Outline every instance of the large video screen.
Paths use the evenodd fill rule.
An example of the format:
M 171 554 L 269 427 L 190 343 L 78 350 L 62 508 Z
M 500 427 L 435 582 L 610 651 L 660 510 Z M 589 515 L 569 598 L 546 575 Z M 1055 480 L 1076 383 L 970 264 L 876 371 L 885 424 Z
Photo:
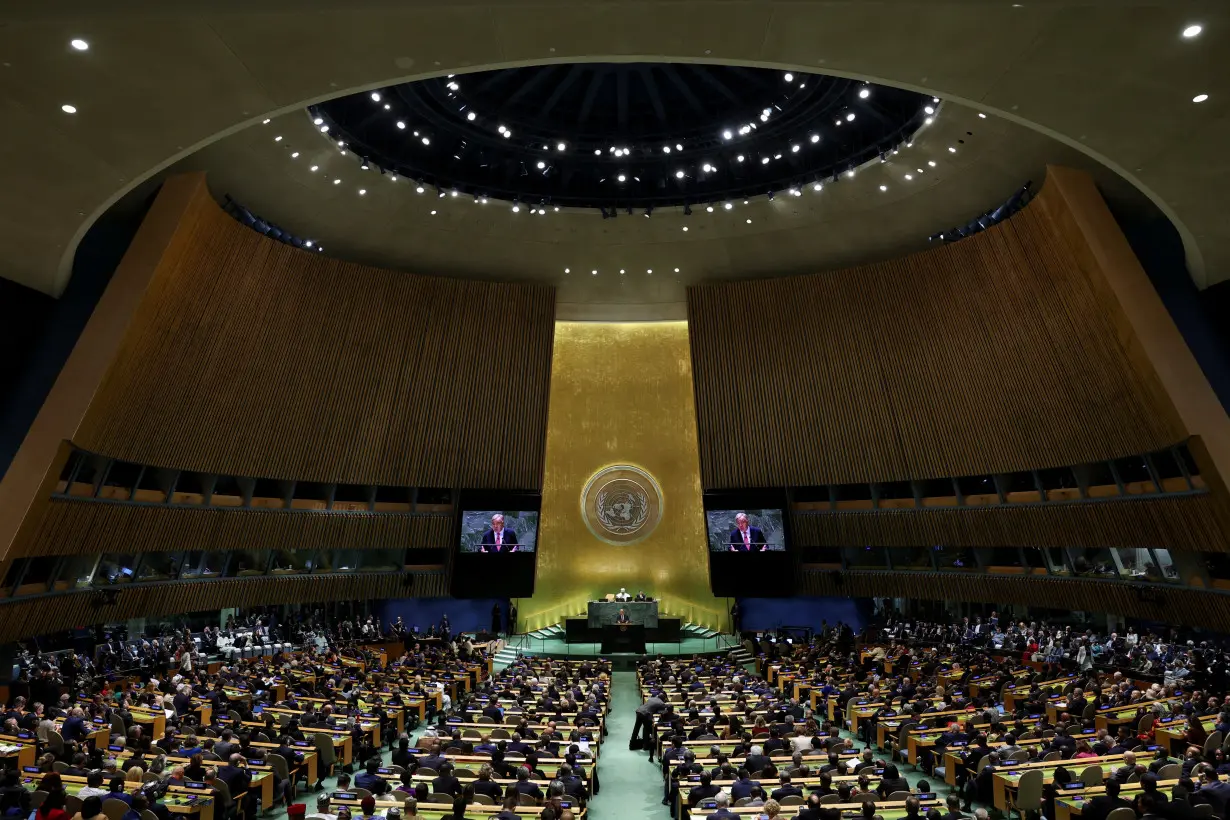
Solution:
M 463 553 L 497 554 L 516 553 L 531 553 L 535 552 L 539 512 L 533 511 L 483 510 L 479 511 L 463 511 L 460 538 L 460 548 Z
M 782 509 L 744 509 L 740 510 L 706 510 L 706 519 L 710 551 L 715 552 L 778 552 L 786 550 L 784 518 Z

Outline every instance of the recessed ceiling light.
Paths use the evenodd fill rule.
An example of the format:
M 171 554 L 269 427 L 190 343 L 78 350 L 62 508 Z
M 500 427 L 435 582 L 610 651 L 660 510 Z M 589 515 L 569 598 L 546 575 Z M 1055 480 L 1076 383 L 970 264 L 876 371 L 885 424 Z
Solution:
M 570 273 L 570 268 L 567 268 L 567 266 L 564 270 L 565 274 Z
M 922 175 L 924 172 L 922 168 L 921 168 L 916 169 L 916 170 L 918 174 Z
M 88 42 L 83 39 L 77 38 L 70 41 L 70 44 L 73 49 L 80 51 L 88 50 L 89 46 Z M 1199 29 L 1198 25 L 1196 28 Z
M 366 193 L 366 189 L 359 189 L 359 195 L 365 195 Z
M 65 113 L 69 114 L 73 114 L 77 113 L 77 109 L 74 105 L 70 104 L 65 104 L 61 106 L 61 110 Z
M 933 123 L 933 117 L 927 117 L 924 121 L 926 125 L 929 125 Z
M 817 134 L 812 134 L 810 137 L 810 141 L 813 143 L 818 143 L 821 137 Z
M 751 224 L 752 223 L 752 219 L 748 218 L 746 221 L 747 224 Z
M 390 105 L 386 103 L 384 106 L 385 111 L 390 109 Z
M 816 182 L 813 186 L 813 190 L 818 192 L 822 190 L 822 183 L 818 182 Z
M 317 171 L 319 167 L 318 165 L 314 165 L 310 167 L 310 171 L 313 172 Z
M 600 155 L 601 153 L 601 151 L 597 149 L 595 149 L 594 154 L 596 155 Z
M 846 173 L 847 177 L 854 177 L 855 175 L 855 170 L 853 169 L 849 169 Z
M 291 155 L 292 158 L 296 158 L 299 156 L 299 152 L 293 152 Z
M 929 115 L 934 114 L 935 108 L 929 105 L 924 108 L 925 113 Z
M 886 185 L 880 185 L 879 188 L 882 192 L 886 192 L 888 189 Z
M 652 269 L 647 269 L 647 274 L 651 275 L 652 273 Z
M 430 139 L 427 137 L 423 137 L 421 141 L 424 146 L 430 145 Z
M 625 273 L 625 269 L 620 269 L 619 273 L 621 274 L 619 275 L 624 275 Z
M 599 270 L 595 269 L 591 271 L 592 276 L 593 275 L 597 275 Z
M 715 210 L 714 209 L 712 205 L 710 205 L 706 207 L 706 211 L 710 213 L 711 213 Z
M 626 181 L 626 176 L 623 174 L 621 174 L 617 176 L 617 180 L 622 183 Z
M 739 163 L 743 162 L 745 158 L 744 155 L 740 154 L 736 158 Z
M 416 187 L 416 193 L 420 194 L 424 193 L 425 189 L 422 185 L 420 185 Z
M 276 136 L 275 137 L 275 142 L 279 142 L 281 141 L 283 137 L 280 135 Z
M 378 102 L 381 100 L 381 96 L 379 92 L 372 92 L 370 96 L 373 101 Z
M 341 180 L 339 179 L 334 179 L 333 182 L 333 184 L 337 185 L 341 183 Z
M 396 127 L 401 130 L 403 130 L 407 127 L 403 121 L 399 121 L 396 123 Z
M 562 142 L 559 142 L 556 146 L 557 150 L 562 152 L 566 150 L 566 143 Z
M 682 179 L 685 175 L 684 171 L 682 170 L 677 170 L 675 174 L 676 178 L 678 179 Z
M 686 232 L 690 229 L 686 226 L 685 225 L 682 229 L 683 232 Z
M 909 181 L 913 179 L 913 177 L 911 174 L 907 174 L 904 176 L 905 180 Z
M 727 210 L 731 210 L 733 208 L 733 204 L 729 201 L 725 203 L 723 207 Z
M 788 72 L 784 74 L 784 80 L 787 82 L 792 82 L 793 80 L 793 74 Z
M 555 212 L 559 212 L 560 211 L 560 207 L 559 206 L 555 206 L 554 209 Z
M 683 150 L 683 147 L 681 143 L 677 143 L 675 147 L 677 151 L 678 150 Z
M 511 211 L 512 209 L 512 212 L 516 213 L 520 211 L 520 209 L 519 205 L 513 205 Z
M 1201 93 L 1192 98 L 1193 103 L 1201 103 L 1207 100 L 1210 96 L 1206 93 Z
M 859 91 L 858 97 L 862 99 L 867 99 L 870 95 L 870 91 L 868 88 L 864 88 Z
M 313 121 L 315 125 L 319 126 L 323 124 L 323 119 L 319 117 L 316 117 Z
M 474 121 L 476 118 L 476 113 L 471 111 L 467 115 L 467 120 L 470 121 Z
M 271 122 L 271 119 L 267 118 L 265 119 L 264 119 L 262 124 L 267 124 Z
M 320 127 L 320 131 L 323 133 L 327 133 L 329 131 L 329 127 L 327 124 Z
M 429 213 L 432 215 L 436 215 L 437 214 L 437 210 L 433 210 Z
M 796 144 L 794 145 L 793 145 L 791 149 L 792 153 L 797 152 L 800 150 L 800 146 Z
M 846 117 L 846 121 L 850 122 L 854 121 L 856 117 L 855 113 L 851 112 L 852 113 L 848 113 Z
M 729 130 L 725 130 L 722 135 L 725 140 L 729 140 L 733 138 L 733 133 Z
M 668 144 L 667 146 L 663 146 L 663 152 L 667 154 L 671 153 L 671 148 Z
M 934 161 L 928 161 L 928 165 L 931 167 L 936 167 L 936 162 Z
M 545 168 L 545 162 L 541 161 L 540 160 L 537 164 L 537 168 L 541 170 Z
M 1201 34 L 1203 29 L 1202 25 L 1198 24 L 1192 24 L 1183 29 L 1182 35 L 1184 38 L 1189 39 L 1195 38 Z M 79 41 L 74 41 L 74 46 L 77 42 Z
M 986 114 L 980 112 L 977 116 L 981 119 L 986 119 Z
M 677 267 L 673 269 L 675 273 L 679 273 L 680 271 L 681 270 Z
M 305 242 L 305 246 L 309 248 L 313 246 L 313 241 L 311 240 L 306 240 Z
M 952 146 L 950 146 L 947 150 L 951 153 L 956 153 L 956 148 Z

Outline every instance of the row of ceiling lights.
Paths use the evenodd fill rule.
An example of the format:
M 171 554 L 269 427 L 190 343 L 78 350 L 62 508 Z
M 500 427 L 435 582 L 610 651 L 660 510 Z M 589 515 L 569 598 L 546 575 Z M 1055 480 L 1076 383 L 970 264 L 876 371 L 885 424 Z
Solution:
M 1194 23 L 1186 26 L 1181 33 L 1182 39 L 1193 40 L 1199 37 L 1203 32 L 1203 25 Z M 90 47 L 87 40 L 80 38 L 72 38 L 68 44 L 71 49 L 78 52 L 87 52 Z M 60 106 L 62 111 L 67 114 L 76 114 L 78 110 L 73 103 L 65 103 Z M 1209 94 L 1202 92 L 1195 95 L 1192 99 L 1192 103 L 1203 103 L 1209 99 Z M 865 99 L 871 93 L 865 88 L 858 93 L 861 98 Z M 372 92 L 372 97 L 375 102 L 380 102 L 381 98 L 379 92 Z M 790 83 L 793 79 L 792 73 L 787 73 L 783 77 Z M 506 138 L 511 136 L 511 131 L 505 129 L 501 132 Z M 327 132 L 329 126 L 321 124 L 321 132 Z M 470 112 L 466 117 L 471 120 L 475 119 L 474 113 Z M 456 91 L 459 87 L 455 82 L 449 85 Z M 390 106 L 387 103 L 383 106 L 388 110 Z M 270 122 L 266 118 L 265 123 Z
M 545 206 L 531 204 L 526 207 L 531 214 L 545 215 L 547 211 Z M 436 185 L 437 194 L 439 198 L 460 196 L 460 192 L 455 189 L 446 192 Z M 797 185 L 785 190 L 789 195 L 801 196 L 803 187 Z M 485 196 L 475 195 L 472 200 L 477 204 L 487 204 L 489 199 Z M 514 201 L 511 207 L 512 213 L 519 213 L 523 209 L 522 202 Z M 372 166 L 366 158 L 360 158 L 360 169 L 366 171 Z M 817 180 L 811 186 L 816 193 L 824 189 L 823 183 Z M 338 140 L 336 144 L 340 154 L 346 154 L 344 141 Z M 682 212 L 684 216 L 692 215 L 691 205 L 683 205 Z M 726 210 L 733 210 L 734 202 L 728 200 L 721 205 Z M 902 176 L 905 182 L 913 181 L 914 173 L 907 172 Z M 424 194 L 427 189 L 420 182 L 415 189 L 418 194 Z M 387 175 L 391 182 L 397 182 L 400 177 L 396 173 Z M 851 178 L 856 175 L 855 169 L 850 169 L 845 172 L 845 176 Z M 366 187 L 360 187 L 357 194 L 364 197 L 367 193 Z M 707 212 L 712 213 L 715 209 L 714 202 L 705 207 Z M 954 155 L 958 152 L 956 146 L 949 146 L 947 150 Z M 300 152 L 295 151 L 290 154 L 292 160 L 300 157 Z M 925 174 L 925 169 L 920 167 L 914 172 L 920 176 Z M 926 163 L 931 168 L 936 168 L 937 164 L 933 159 Z M 644 216 L 650 217 L 654 208 L 650 207 L 645 211 Z M 283 139 L 282 135 L 276 135 L 273 140 L 279 144 Z M 889 189 L 887 185 L 881 184 L 879 190 L 886 193 Z M 774 192 L 770 191 L 767 196 L 768 201 L 773 201 Z M 317 172 L 319 165 L 311 165 L 310 172 Z M 336 185 L 343 183 L 339 177 L 331 181 Z M 887 155 L 881 155 L 881 164 L 887 161 Z M 624 183 L 626 176 L 620 175 L 617 180 Z M 552 206 L 557 213 L 561 210 L 559 206 Z M 749 204 L 750 200 L 744 198 L 743 205 Z M 683 226 L 682 231 L 687 232 L 690 228 Z M 985 114 L 979 113 L 979 118 L 986 118 Z M 436 215 L 438 211 L 432 210 L 430 215 Z M 899 149 L 893 149 L 892 154 L 897 154 Z M 913 142 L 905 144 L 907 148 L 912 146 Z M 266 119 L 263 123 L 268 124 L 272 120 Z M 751 225 L 752 220 L 748 218 L 746 222 Z M 604 207 L 604 219 L 607 214 Z M 381 174 L 386 173 L 381 168 Z

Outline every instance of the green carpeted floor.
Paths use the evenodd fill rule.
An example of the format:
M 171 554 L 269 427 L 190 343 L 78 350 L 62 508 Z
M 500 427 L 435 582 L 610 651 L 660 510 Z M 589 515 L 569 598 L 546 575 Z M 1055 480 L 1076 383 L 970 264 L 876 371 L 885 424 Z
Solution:
M 648 762 L 648 751 L 629 751 L 628 746 L 635 720 L 635 709 L 640 705 L 635 671 L 621 671 L 612 674 L 611 707 L 607 718 L 608 736 L 602 745 L 599 767 L 600 792 L 589 804 L 592 817 L 615 818 L 622 820 L 669 820 L 669 810 L 662 804 L 662 780 L 658 764 Z

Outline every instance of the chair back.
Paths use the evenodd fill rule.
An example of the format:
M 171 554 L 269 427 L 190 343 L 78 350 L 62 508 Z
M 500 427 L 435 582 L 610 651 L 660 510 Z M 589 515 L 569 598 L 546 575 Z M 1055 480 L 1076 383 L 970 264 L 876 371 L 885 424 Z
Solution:
M 518 804 L 524 806 L 536 806 L 538 801 L 532 796 L 525 793 L 519 793 L 518 798 Z M 450 797 L 448 802 L 452 802 Z
M 477 793 L 473 795 L 473 801 L 475 804 L 488 805 L 494 805 L 494 799 L 489 795 Z
M 1093 719 L 1096 715 L 1097 707 L 1096 702 L 1090 701 L 1083 710 L 1082 719 L 1087 720 Z
M 118 714 L 113 714 L 110 721 L 111 725 L 111 731 L 113 735 L 118 735 L 122 738 L 126 736 L 126 728 L 122 719 Z
M 155 813 L 148 809 L 142 811 L 141 816 L 141 820 L 158 820 L 158 817 Z
M 1027 771 L 1020 777 L 1014 807 L 1020 812 L 1040 811 L 1042 804 L 1043 774 L 1038 768 Z
M 1029 758 L 1029 750 L 1020 750 L 1009 755 L 1007 759 L 1008 762 L 1026 762 Z
M 829 804 L 840 803 L 842 797 L 838 794 L 835 793 L 831 794 L 825 795 L 820 798 L 820 804 Z M 750 802 L 750 798 L 747 798 L 748 802 Z
M 495 724 L 495 720 L 489 716 L 485 715 L 479 715 L 475 722 L 481 724 Z
M 318 762 L 325 768 L 317 775 L 322 778 L 328 775 L 336 761 L 336 755 L 332 735 L 321 732 L 315 732 L 313 737 L 318 757 Z
M 1044 756 L 1042 759 L 1044 762 L 1057 761 L 1062 759 L 1062 755 L 1060 751 L 1052 751 Z
M 282 782 L 289 780 L 289 767 L 288 762 L 283 756 L 276 754 L 270 753 L 265 755 L 265 760 L 271 767 L 274 772 Z
M 751 801 L 751 797 L 745 797 L 735 801 L 734 807 L 743 807 L 749 805 Z M 823 804 L 823 799 L 821 801 Z
M 114 798 L 106 798 L 102 803 L 101 809 L 104 815 L 110 820 L 122 820 L 129 809 L 128 804 L 121 800 Z
M 1121 807 L 1111 811 L 1107 816 L 1107 820 L 1133 820 L 1136 816 L 1135 812 L 1132 808 L 1126 807 Z M 1209 806 L 1210 810 L 1213 807 Z
M 356 799 L 360 801 L 373 796 L 371 791 L 364 788 L 353 787 L 349 790 L 356 795 Z
M 1151 731 L 1155 720 L 1154 716 L 1148 712 L 1139 719 L 1137 726 L 1137 734 L 1143 735 Z
M 142 775 L 142 783 L 151 783 L 156 782 L 161 780 L 161 776 L 159 774 L 151 772 L 147 772 Z
M 83 801 L 80 797 L 73 795 L 66 795 L 65 802 L 65 810 L 70 816 L 75 815 L 80 812 Z
M 61 774 L 68 770 L 68 766 L 67 762 L 61 760 L 57 760 L 52 762 L 53 771 Z
M 1221 747 L 1223 739 L 1223 733 L 1219 731 L 1214 731 L 1208 735 L 1203 747 L 1205 757 L 1211 759 L 1216 751 Z
M 494 739 L 510 739 L 511 735 L 508 730 L 501 727 L 496 728 L 491 730 L 490 737 Z
M 1181 765 L 1176 763 L 1171 763 L 1160 767 L 1157 773 L 1158 780 L 1163 780 L 1178 779 L 1181 775 Z
M 41 790 L 36 790 L 31 794 L 30 807 L 33 810 L 38 809 L 48 796 L 48 792 Z
M 802 805 L 804 801 L 803 797 L 800 795 L 788 795 L 779 800 L 779 805 L 785 806 L 794 805 Z
M 423 766 L 416 769 L 416 774 L 423 775 L 438 776 L 438 772 L 434 768 L 430 767 Z
M 48 749 L 59 755 L 63 754 L 64 750 L 64 740 L 60 732 L 53 729 L 47 729 L 47 745 Z
M 888 802 L 902 801 L 906 800 L 911 795 L 911 791 L 895 791 L 887 797 Z
M 209 784 L 218 794 L 218 801 L 225 811 L 229 810 L 232 804 L 232 798 L 228 784 L 220 778 L 215 777 Z
M 1214 813 L 1212 804 L 1206 803 L 1193 805 L 1193 817 L 1200 818 L 1209 818 L 1213 817 Z
M 1090 765 L 1081 771 L 1081 781 L 1086 786 L 1096 786 L 1102 784 L 1105 776 L 1101 765 Z

